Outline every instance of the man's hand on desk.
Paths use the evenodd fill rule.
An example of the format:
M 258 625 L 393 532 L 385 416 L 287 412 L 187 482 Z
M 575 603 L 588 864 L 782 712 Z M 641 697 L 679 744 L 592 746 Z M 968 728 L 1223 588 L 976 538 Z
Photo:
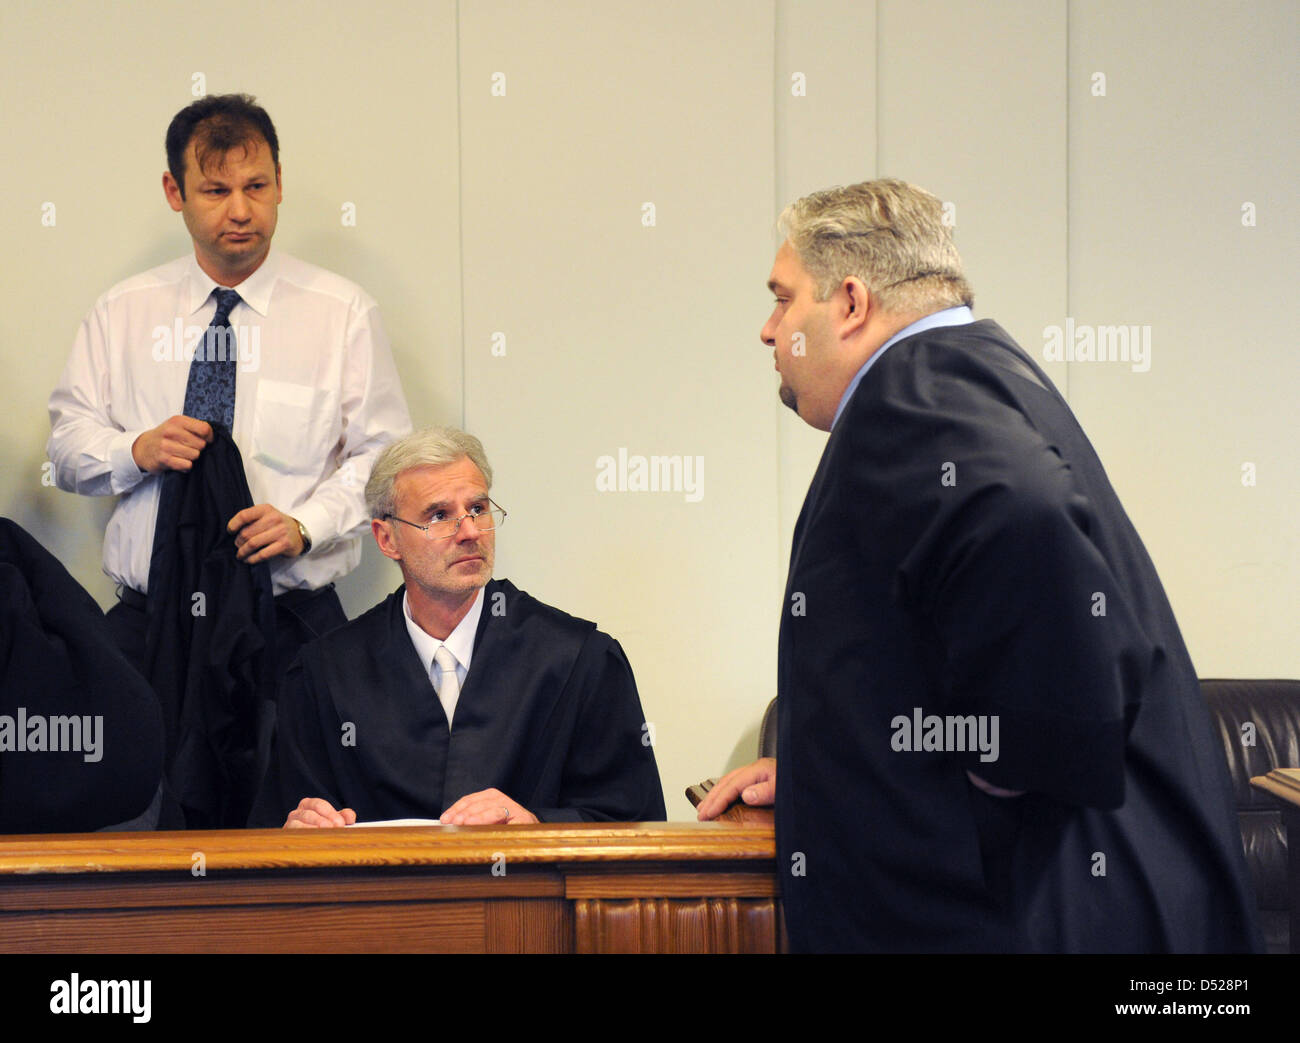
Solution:
M 444 811 L 439 818 L 443 825 L 465 825 L 537 823 L 538 819 L 529 811 L 496 789 L 489 789 L 463 796 Z
M 349 808 L 337 810 L 327 801 L 321 798 L 304 798 L 296 809 L 289 814 L 283 828 L 323 828 L 342 827 L 355 823 L 357 818 L 355 811 Z
M 182 415 L 174 415 L 158 426 L 139 435 L 132 446 L 132 455 L 137 467 L 142 471 L 153 474 L 166 470 L 189 471 L 204 448 L 213 441 L 212 427 L 205 421 Z
M 700 821 L 713 819 L 720 815 L 738 798 L 746 804 L 753 806 L 768 806 L 774 804 L 777 763 L 774 758 L 763 758 L 753 763 L 732 771 L 719 780 L 697 807 L 697 816 Z

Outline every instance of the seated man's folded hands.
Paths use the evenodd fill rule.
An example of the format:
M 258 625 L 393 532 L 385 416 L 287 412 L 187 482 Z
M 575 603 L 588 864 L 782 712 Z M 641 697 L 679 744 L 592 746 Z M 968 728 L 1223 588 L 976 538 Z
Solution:
M 357 819 L 355 811 L 350 808 L 336 809 L 327 801 L 321 798 L 303 798 L 297 807 L 288 815 L 283 828 L 329 828 L 346 826 L 355 823 Z

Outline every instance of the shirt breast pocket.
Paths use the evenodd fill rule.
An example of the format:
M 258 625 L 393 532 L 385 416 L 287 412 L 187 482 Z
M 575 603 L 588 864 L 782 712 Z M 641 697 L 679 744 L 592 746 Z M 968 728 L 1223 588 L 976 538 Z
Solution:
M 325 468 L 326 461 L 338 438 L 338 393 L 297 384 L 262 379 L 258 384 L 253 430 L 253 457 L 262 465 L 286 474 L 321 474 Z

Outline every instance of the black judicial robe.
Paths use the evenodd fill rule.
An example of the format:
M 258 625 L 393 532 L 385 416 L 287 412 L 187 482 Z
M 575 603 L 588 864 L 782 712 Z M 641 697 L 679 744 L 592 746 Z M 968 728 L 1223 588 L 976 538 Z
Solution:
M 1195 672 L 1155 569 L 1077 421 L 1049 379 L 997 324 L 989 321 L 920 333 L 894 344 L 863 378 L 831 434 L 796 526 L 780 634 L 776 821 L 786 915 L 792 947 L 805 951 L 1240 951 L 1260 948 L 1253 901 L 1221 748 L 1213 735 Z M 921 716 L 986 718 L 998 718 L 997 758 L 984 760 L 956 730 L 928 750 L 904 728 Z M 968 769 L 997 787 L 1028 792 L 1018 798 L 992 798 L 969 784 Z
M 246 823 L 266 767 L 273 721 L 276 678 L 276 612 L 268 562 L 251 565 L 238 561 L 234 538 L 225 525 L 239 511 L 253 505 L 238 447 L 224 425 L 214 425 L 214 438 L 188 472 L 166 471 L 150 565 L 145 653 L 147 675 L 162 704 L 167 741 L 166 773 L 171 794 L 183 807 L 188 828 L 240 828 Z
M 0 833 L 67 832 L 93 830 L 124 822 L 144 812 L 159 786 L 163 763 L 163 728 L 159 707 L 148 683 L 115 647 L 98 604 L 58 561 L 15 522 L 0 518 Z M 81 749 L 50 750 L 54 717 L 80 717 L 81 728 L 69 734 L 66 720 L 58 734 L 64 739 L 80 738 Z M 91 721 L 91 735 L 85 735 L 86 717 Z
M 496 787 L 544 821 L 662 820 L 666 817 L 661 785 L 632 672 L 618 642 L 589 623 L 541 603 L 503 579 L 487 583 L 471 664 L 460 693 L 450 733 L 444 711 L 406 631 L 402 588 L 359 618 L 304 647 L 281 692 L 274 764 L 251 824 L 278 827 L 303 797 L 323 797 L 337 808 L 352 807 L 361 821 L 413 817 L 435 818 L 461 796 Z

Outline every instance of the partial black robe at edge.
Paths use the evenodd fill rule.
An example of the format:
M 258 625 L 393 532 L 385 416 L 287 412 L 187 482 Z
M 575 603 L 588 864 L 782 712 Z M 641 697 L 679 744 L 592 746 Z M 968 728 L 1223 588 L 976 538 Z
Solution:
M 164 737 L 160 707 L 148 683 L 115 647 L 100 608 L 61 563 L 15 522 L 0 518 L 0 719 L 0 805 L 0 833 L 67 832 L 93 830 L 118 824 L 143 812 L 158 788 L 163 769 Z M 62 739 L 79 738 L 81 748 L 50 749 L 56 730 Z M 38 718 L 43 722 L 41 748 L 32 748 L 32 721 Z
M 543 604 L 502 579 L 487 584 L 470 669 L 462 686 L 451 726 L 406 630 L 402 588 L 362 616 L 303 649 L 281 692 L 274 762 L 250 825 L 279 827 L 303 797 L 322 797 L 337 808 L 352 807 L 361 821 L 411 817 L 435 818 L 463 795 L 495 787 L 545 821 L 652 821 L 666 818 L 660 780 L 631 669 L 618 643 L 591 624 Z
M 785 910 L 792 948 L 805 951 L 1240 951 L 1260 948 L 1254 905 L 1224 761 L 1188 654 L 1155 569 L 1082 430 L 1052 383 L 995 322 L 920 332 L 893 345 L 861 381 L 829 439 L 796 527 L 780 634 L 776 821 Z M 999 755 L 902 749 L 900 718 L 911 718 L 922 714 L 998 717 Z M 991 798 L 969 784 L 967 769 L 999 788 L 1029 791 L 1019 798 Z

